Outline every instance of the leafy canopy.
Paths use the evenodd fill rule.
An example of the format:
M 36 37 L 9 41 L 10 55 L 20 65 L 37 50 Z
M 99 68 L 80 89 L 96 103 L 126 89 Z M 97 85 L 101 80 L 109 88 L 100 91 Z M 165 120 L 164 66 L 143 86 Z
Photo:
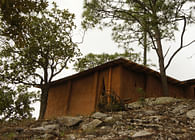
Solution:
M 28 16 L 22 16 L 23 20 L 23 29 L 19 33 L 13 34 L 10 36 L 5 35 L 1 37 L 2 44 L 0 50 L 0 70 L 3 70 L 0 74 L 0 78 L 9 83 L 16 85 L 24 85 L 36 87 L 41 89 L 40 103 L 41 101 L 40 114 L 40 118 L 44 118 L 44 113 L 46 109 L 49 85 L 53 79 L 57 75 L 67 68 L 67 64 L 73 61 L 75 57 L 80 54 L 77 44 L 72 41 L 72 35 L 73 31 L 76 27 L 73 21 L 74 19 L 74 14 L 69 13 L 68 10 L 59 10 L 56 4 L 54 2 L 51 9 L 45 9 L 40 11 L 39 14 L 32 14 Z M 9 26 L 6 24 L 2 24 L 0 29 L 1 33 L 5 33 L 9 30 Z
M 0 0 L 0 10 L 1 24 L 5 24 L 3 25 L 6 26 L 6 30 L 3 31 L 5 32 L 1 32 L 1 35 L 11 37 L 12 39 L 15 38 L 20 38 L 22 41 L 22 39 L 25 34 L 26 23 L 25 22 L 26 16 L 31 16 L 29 15 L 37 14 L 48 6 L 46 0 Z
M 35 98 L 36 98 L 36 94 L 33 92 L 28 92 L 27 87 L 25 86 L 18 86 L 15 90 L 7 86 L 3 85 L 1 85 L 0 88 L 0 121 L 5 121 L 29 119 L 32 118 L 32 114 L 30 113 L 35 109 L 29 105 L 32 103 L 33 103 Z
M 83 14 L 84 20 L 82 24 L 84 28 L 91 28 L 96 27 L 98 24 L 100 28 L 107 27 L 112 27 L 113 32 L 112 35 L 114 40 L 121 46 L 126 47 L 130 47 L 131 42 L 137 42 L 142 45 L 143 41 L 143 31 L 145 31 L 149 34 L 149 38 L 148 43 L 150 46 L 155 47 L 155 32 L 157 25 L 159 30 L 161 39 L 174 40 L 174 31 L 178 30 L 178 21 L 183 20 L 184 15 L 186 17 L 189 23 L 193 23 L 193 10 L 194 6 L 192 3 L 190 6 L 190 2 L 195 2 L 194 0 L 134 0 L 114 0 L 116 1 L 110 0 L 84 0 L 84 10 Z
M 166 70 L 170 63 L 173 59 L 176 54 L 183 48 L 191 43 L 187 45 L 183 45 L 184 34 L 186 29 L 186 25 L 190 23 L 194 22 L 193 16 L 194 8 L 194 0 L 113 0 L 85 0 L 84 5 L 84 9 L 83 18 L 84 16 L 83 27 L 86 28 L 92 28 L 96 26 L 96 25 L 100 25 L 100 28 L 107 26 L 113 28 L 113 39 L 117 42 L 124 41 L 124 45 L 128 47 L 129 43 L 136 41 L 140 42 L 143 38 L 142 31 L 148 34 L 150 40 L 148 43 L 152 42 L 152 48 L 155 49 L 156 53 L 158 57 L 162 86 L 164 96 L 168 96 L 168 87 L 166 75 Z M 179 21 L 183 21 L 183 26 L 180 41 L 180 45 L 172 55 L 168 61 L 167 65 L 165 66 L 165 59 L 166 53 L 164 56 L 164 46 L 162 43 L 162 39 L 174 40 L 174 31 L 178 31 L 178 25 Z M 127 33 L 127 35 L 122 34 L 120 33 Z M 187 4 L 187 8 L 185 7 Z
M 28 23 L 27 18 L 33 15 L 37 15 L 41 11 L 47 7 L 47 2 L 44 0 L 0 0 L 0 56 L 1 57 L 0 64 L 0 116 L 0 120 L 4 121 L 5 120 L 15 120 L 28 119 L 32 117 L 32 112 L 33 108 L 29 105 L 35 100 L 33 99 L 37 98 L 35 92 L 29 92 L 28 89 L 30 87 L 21 84 L 17 85 L 12 84 L 13 77 L 8 77 L 11 71 L 10 69 L 14 68 L 14 64 L 12 60 L 19 58 L 17 52 L 16 54 L 17 56 L 15 58 L 10 55 L 14 55 L 12 51 L 14 49 L 10 47 L 10 43 L 14 43 L 17 44 L 17 47 L 22 46 L 22 42 L 24 43 L 24 39 L 27 34 L 27 27 Z M 4 65 L 5 61 L 9 63 L 8 65 Z M 9 47 L 4 50 L 5 46 Z M 9 64 L 12 64 L 11 68 L 10 68 Z M 19 52 L 17 48 L 15 50 Z M 19 45 L 19 41 L 20 43 L 21 45 Z
M 26 33 L 21 44 L 20 40 L 11 40 L 14 42 L 11 44 L 7 41 L 8 42 L 1 47 L 2 69 L 5 69 L 1 74 L 4 78 L 9 79 L 16 84 L 22 84 L 36 86 L 40 87 L 45 84 L 51 82 L 54 77 L 67 67 L 67 63 L 75 56 L 79 54 L 77 46 L 72 40 L 72 33 L 75 27 L 73 20 L 74 18 L 74 14 L 70 14 L 66 9 L 62 11 L 58 9 L 56 4 L 54 2 L 52 10 L 43 10 L 39 16 L 35 16 L 25 17 L 26 25 L 27 25 L 25 29 Z M 2 31 L 3 29 L 7 30 L 7 26 L 3 26 Z
M 142 61 L 140 57 L 140 54 L 138 53 L 130 53 L 130 48 L 129 50 L 125 50 L 125 52 L 123 53 L 119 53 L 109 54 L 105 53 L 101 54 L 94 54 L 90 53 L 84 57 L 79 59 L 78 60 L 74 65 L 74 69 L 77 71 L 83 71 L 88 69 L 93 68 L 104 63 L 111 61 L 115 59 L 117 59 L 121 57 L 125 58 L 134 62 L 140 63 Z

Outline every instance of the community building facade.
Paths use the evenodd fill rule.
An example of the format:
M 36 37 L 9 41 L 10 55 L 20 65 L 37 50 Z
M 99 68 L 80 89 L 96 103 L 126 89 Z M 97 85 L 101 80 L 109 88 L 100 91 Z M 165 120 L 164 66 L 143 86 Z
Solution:
M 143 93 L 139 93 L 141 89 L 144 93 L 144 97 L 159 97 L 163 95 L 161 80 L 159 72 L 158 72 L 146 67 L 122 58 L 115 60 L 82 72 L 58 80 L 51 83 L 48 95 L 48 99 L 47 106 L 45 114 L 45 118 L 50 118 L 64 116 L 88 115 L 94 112 L 99 110 L 98 105 L 101 101 L 101 97 L 108 95 L 115 95 L 119 99 L 125 102 L 132 102 L 138 100 Z M 195 94 L 195 80 L 181 81 L 175 79 L 167 76 L 168 81 L 169 93 L 170 97 L 185 98 L 194 98 Z

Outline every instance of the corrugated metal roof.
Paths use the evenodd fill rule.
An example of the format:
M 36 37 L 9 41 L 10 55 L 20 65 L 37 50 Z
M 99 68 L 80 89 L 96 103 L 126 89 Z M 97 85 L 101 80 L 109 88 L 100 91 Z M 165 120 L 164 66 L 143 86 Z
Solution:
M 69 80 L 81 77 L 97 71 L 100 71 L 107 68 L 118 65 L 121 65 L 129 69 L 130 70 L 137 71 L 135 72 L 140 72 L 144 73 L 149 74 L 160 79 L 160 73 L 149 68 L 143 65 L 138 64 L 133 62 L 129 60 L 127 60 L 123 58 L 119 58 L 119 59 L 114 60 L 98 66 L 81 72 L 64 78 L 54 81 L 50 84 L 52 86 L 63 83 Z M 185 81 L 183 82 L 175 79 L 171 77 L 167 76 L 167 79 L 169 83 L 180 86 L 183 86 L 190 82 L 191 81 Z M 195 83 L 195 79 L 193 82 Z

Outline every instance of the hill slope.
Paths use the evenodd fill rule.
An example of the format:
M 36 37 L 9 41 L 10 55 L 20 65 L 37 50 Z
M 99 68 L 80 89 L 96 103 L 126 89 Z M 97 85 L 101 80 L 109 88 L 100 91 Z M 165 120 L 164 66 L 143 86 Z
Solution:
M 184 140 L 193 140 L 195 135 L 195 100 L 189 99 L 177 99 L 169 97 L 161 97 L 159 98 L 148 98 L 141 102 L 140 101 L 129 104 L 126 111 L 112 112 L 103 113 L 97 112 L 89 116 L 68 117 L 64 117 L 58 118 L 52 120 L 34 121 L 12 124 L 4 124 L 0 126 L 0 139 L 4 140 L 13 139 L 19 140 L 34 139 L 45 139 L 78 140 L 166 140 L 171 140 L 175 139 Z

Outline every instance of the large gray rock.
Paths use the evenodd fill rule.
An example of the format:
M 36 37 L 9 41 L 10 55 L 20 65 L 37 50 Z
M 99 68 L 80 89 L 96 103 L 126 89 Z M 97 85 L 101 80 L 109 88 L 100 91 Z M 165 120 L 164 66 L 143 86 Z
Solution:
M 75 134 L 68 134 L 67 136 L 66 134 L 65 140 L 76 140 L 76 138 Z
M 153 115 L 157 113 L 156 111 L 150 110 L 146 110 L 143 112 L 147 115 Z
M 102 121 L 98 119 L 94 119 L 94 120 L 87 124 L 83 124 L 81 127 L 82 130 L 90 130 L 95 128 L 101 124 L 102 124 Z
M 182 114 L 186 112 L 184 111 L 188 110 L 186 108 L 188 107 L 186 105 L 180 104 L 180 105 L 175 107 L 171 112 L 175 114 L 176 113 Z
M 179 101 L 181 101 L 181 99 L 179 99 L 171 97 L 159 97 L 157 98 L 146 98 L 145 100 L 146 104 L 150 105 L 154 105 L 165 104 L 171 103 Z
M 181 99 L 179 99 L 171 97 L 159 97 L 155 98 L 153 97 L 151 98 L 146 98 L 144 101 L 140 102 L 142 101 L 138 101 L 131 103 L 128 104 L 128 108 L 131 109 L 141 108 L 145 105 L 158 105 L 171 103 L 179 101 L 181 101 Z
M 150 136 L 154 134 L 154 132 L 152 132 L 145 130 L 140 130 L 142 131 L 134 132 L 136 133 L 132 135 L 132 138 L 136 138 L 143 137 Z
M 109 122 L 113 122 L 114 120 L 114 119 L 111 115 L 110 117 L 106 117 L 104 120 L 104 122 L 109 123 Z
M 195 119 L 195 109 L 188 111 L 186 114 L 187 117 L 191 119 Z
M 128 105 L 128 109 L 134 109 L 143 107 L 143 104 L 139 101 L 135 101 L 137 102 L 129 103 Z
M 51 131 L 55 130 L 59 128 L 59 125 L 57 124 L 51 124 L 49 125 L 42 126 L 40 127 L 32 128 L 29 130 L 36 131 L 45 131 L 43 132 Z
M 45 140 L 54 139 L 55 139 L 55 136 L 51 134 L 46 134 L 48 133 L 45 134 L 41 136 L 39 136 Z
M 80 123 L 82 120 L 80 117 L 74 117 L 64 116 L 66 117 L 62 117 L 57 119 L 58 121 L 61 125 L 69 127 L 74 126 Z
M 31 128 L 28 130 L 35 131 L 43 131 L 47 130 L 43 127 L 34 127 L 36 128 Z
M 104 113 L 98 112 L 96 112 L 92 115 L 90 116 L 96 119 L 101 119 L 107 117 L 108 115 Z

